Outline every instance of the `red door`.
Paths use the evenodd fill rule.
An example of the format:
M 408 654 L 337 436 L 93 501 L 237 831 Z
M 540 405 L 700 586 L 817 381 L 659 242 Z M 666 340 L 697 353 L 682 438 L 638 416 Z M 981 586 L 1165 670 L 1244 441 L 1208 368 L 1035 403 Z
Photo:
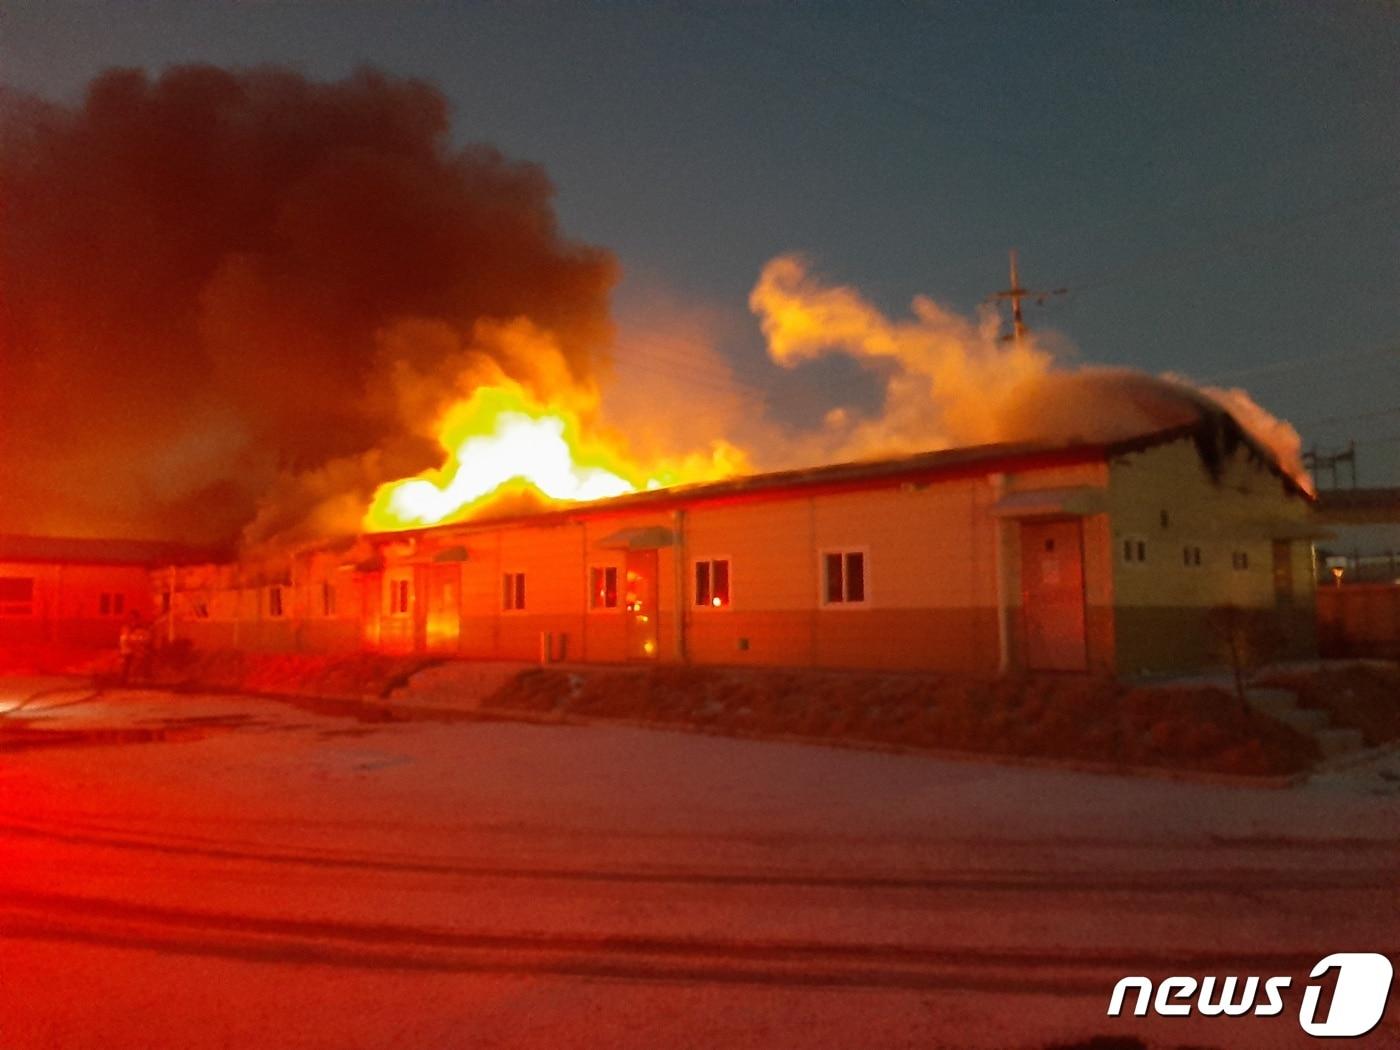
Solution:
M 430 569 L 425 629 L 427 649 L 434 651 L 455 651 L 459 646 L 460 622 L 460 611 L 459 602 L 461 569 L 457 563 L 433 564 Z
M 1083 671 L 1087 669 L 1087 656 L 1082 527 L 1078 518 L 1043 522 L 1023 522 L 1021 526 L 1021 581 L 1027 668 L 1039 670 Z
M 627 655 L 629 660 L 652 661 L 658 658 L 658 608 L 657 595 L 658 555 L 656 550 L 627 551 L 625 567 L 626 577 Z

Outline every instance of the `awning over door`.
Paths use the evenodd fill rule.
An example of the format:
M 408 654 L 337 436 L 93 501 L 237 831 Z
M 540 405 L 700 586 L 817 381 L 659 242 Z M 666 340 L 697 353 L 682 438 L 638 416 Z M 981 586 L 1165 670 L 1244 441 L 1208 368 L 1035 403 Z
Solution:
M 636 551 L 653 550 L 673 546 L 674 540 L 671 529 L 664 526 L 647 526 L 622 529 L 607 536 L 596 543 L 597 547 L 604 549 Z
M 992 507 L 992 514 L 997 517 L 1014 519 L 1052 517 L 1082 517 L 1104 512 L 1106 508 L 1106 493 L 1103 488 L 1088 486 L 1070 487 L 1014 492 L 1005 495 Z

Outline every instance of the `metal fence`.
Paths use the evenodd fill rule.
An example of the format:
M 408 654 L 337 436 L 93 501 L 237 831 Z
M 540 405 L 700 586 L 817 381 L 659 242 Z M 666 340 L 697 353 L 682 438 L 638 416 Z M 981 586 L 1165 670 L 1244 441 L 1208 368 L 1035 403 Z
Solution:
M 1323 656 L 1367 656 L 1400 659 L 1400 583 L 1357 583 L 1320 587 L 1316 595 L 1319 649 Z

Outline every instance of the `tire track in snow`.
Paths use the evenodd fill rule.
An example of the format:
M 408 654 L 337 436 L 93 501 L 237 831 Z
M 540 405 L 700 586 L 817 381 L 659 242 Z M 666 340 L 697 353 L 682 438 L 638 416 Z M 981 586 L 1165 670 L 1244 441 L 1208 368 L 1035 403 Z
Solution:
M 695 868 L 628 868 L 494 865 L 462 860 L 408 859 L 396 856 L 283 848 L 237 848 L 163 840 L 147 836 L 60 830 L 14 822 L 0 825 L 0 836 L 45 840 L 71 845 L 264 864 L 501 880 L 519 880 L 723 886 L 753 886 L 916 891 L 1177 894 L 1188 892 L 1235 894 L 1254 897 L 1261 892 L 1310 892 L 1322 889 L 1392 890 L 1396 887 L 1392 868 L 1342 873 L 1268 870 L 1258 868 L 1149 871 L 1106 876 L 1095 870 L 1057 870 L 1053 872 L 994 870 L 947 871 L 929 874 L 829 873 L 806 871 L 732 871 Z
M 1110 974 L 1217 970 L 1226 966 L 1257 972 L 1302 972 L 1314 963 L 1313 954 L 1285 952 L 1203 952 L 1154 955 L 1140 951 L 998 950 L 859 942 L 753 941 L 706 937 L 668 937 L 606 934 L 463 931 L 409 925 L 275 917 L 138 904 L 109 899 L 55 894 L 16 892 L 5 894 L 0 909 L 0 933 L 9 938 L 84 944 L 95 947 L 221 957 L 262 964 L 295 963 L 364 969 L 541 974 L 606 979 L 863 988 L 952 989 L 1055 994 L 1100 992 Z

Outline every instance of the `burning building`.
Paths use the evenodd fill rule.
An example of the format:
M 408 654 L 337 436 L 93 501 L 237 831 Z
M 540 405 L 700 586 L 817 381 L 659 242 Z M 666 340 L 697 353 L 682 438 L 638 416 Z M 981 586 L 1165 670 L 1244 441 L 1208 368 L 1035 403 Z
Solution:
M 169 569 L 156 585 L 174 594 L 175 632 L 200 647 L 425 652 L 476 659 L 647 662 L 984 672 L 1012 669 L 1125 673 L 1198 667 L 1219 661 L 1208 625 L 1210 609 L 1226 604 L 1274 612 L 1293 653 L 1314 651 L 1311 496 L 1226 412 L 1113 442 L 999 443 L 655 489 L 532 509 L 488 510 L 463 522 L 364 534 L 352 542 L 242 563 Z
M 1210 661 L 1206 611 L 1227 603 L 1277 611 L 1298 650 L 1311 647 L 1310 498 L 1294 432 L 1243 395 L 1119 369 L 1066 369 L 1052 338 L 1001 338 L 993 310 L 967 316 L 919 295 L 908 317 L 890 318 L 853 288 L 827 285 L 793 254 L 766 264 L 750 296 L 772 366 L 796 369 L 825 354 L 846 354 L 871 382 L 865 407 L 842 398 L 801 420 L 771 418 L 738 396 L 722 363 L 705 380 L 664 387 L 627 375 L 627 404 L 604 411 L 616 333 L 608 299 L 620 270 L 611 253 L 562 235 L 543 170 L 452 139 L 446 99 L 430 85 L 367 71 L 324 85 L 285 70 L 230 71 L 198 66 L 102 74 L 77 106 L 0 93 L 0 180 L 6 185 L 5 300 L 0 313 L 0 529 L 242 543 L 238 560 L 155 570 L 166 632 L 205 647 L 430 651 L 475 658 L 682 661 L 867 668 L 1121 670 L 1194 666 Z M 15 639 L 49 615 L 40 573 L 3 580 L 0 614 Z M 97 588 L 100 618 L 119 592 Z

